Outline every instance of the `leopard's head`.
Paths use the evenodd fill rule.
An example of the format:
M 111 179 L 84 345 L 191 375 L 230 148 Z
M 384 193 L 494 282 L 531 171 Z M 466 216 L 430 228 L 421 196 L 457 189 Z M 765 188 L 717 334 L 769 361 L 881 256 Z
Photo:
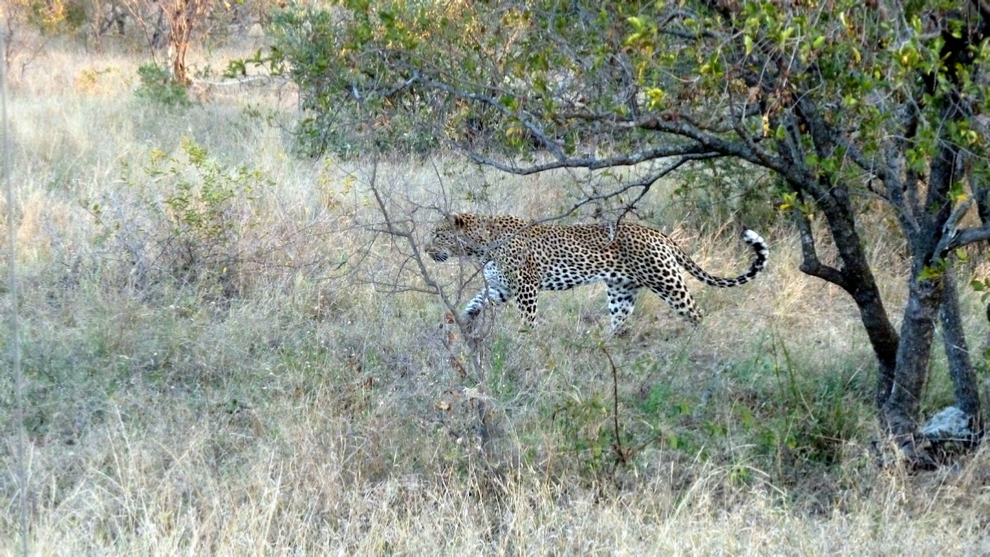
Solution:
M 471 236 L 470 231 L 477 221 L 477 216 L 470 214 L 450 214 L 440 222 L 434 230 L 432 238 L 426 248 L 426 252 L 434 261 L 444 262 L 452 256 L 468 256 L 473 254 Z
M 440 222 L 434 230 L 432 238 L 426 248 L 426 253 L 436 262 L 444 262 L 452 256 L 475 257 L 486 257 L 493 248 L 509 233 L 515 233 L 527 225 L 524 220 L 514 217 L 487 217 L 474 214 L 450 214 Z

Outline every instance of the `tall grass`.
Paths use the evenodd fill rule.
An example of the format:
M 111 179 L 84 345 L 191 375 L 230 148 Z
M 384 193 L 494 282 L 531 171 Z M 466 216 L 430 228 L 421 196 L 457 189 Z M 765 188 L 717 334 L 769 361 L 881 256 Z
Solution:
M 720 292 L 691 284 L 707 317 L 698 329 L 686 325 L 653 295 L 643 294 L 624 337 L 607 338 L 604 293 L 597 286 L 540 296 L 540 327 L 526 332 L 513 307 L 498 310 L 476 352 L 444 318 L 447 307 L 429 294 L 403 240 L 388 236 L 371 188 L 376 186 L 392 216 L 421 242 L 441 210 L 472 210 L 542 217 L 566 209 L 577 194 L 568 173 L 527 179 L 500 176 L 442 156 L 426 161 L 369 161 L 299 160 L 284 132 L 259 113 L 289 122 L 285 90 L 224 90 L 186 109 L 161 109 L 132 95 L 138 59 L 50 51 L 12 90 L 14 176 L 18 194 L 23 363 L 28 382 L 30 546 L 33 554 L 619 554 L 862 555 L 879 554 L 974 555 L 988 552 L 988 453 L 981 451 L 952 468 L 918 476 L 876 467 L 872 454 L 874 362 L 853 303 L 839 290 L 799 274 L 797 240 L 785 227 L 763 231 L 771 241 L 771 266 L 753 284 Z M 191 171 L 182 142 L 193 142 L 223 169 L 249 168 L 264 177 L 220 204 L 219 220 L 237 225 L 236 236 L 202 236 L 200 244 L 216 241 L 232 259 L 197 261 L 212 273 L 184 274 L 168 212 L 177 177 L 149 172 L 156 157 L 173 157 L 182 172 Z M 728 275 L 746 267 L 748 255 L 728 227 L 700 225 L 669 199 L 673 182 L 653 194 L 650 214 L 708 270 Z M 0 478 L 0 555 L 13 554 L 18 536 L 13 444 L 17 423 L 2 421 L 4 473 Z M 880 217 L 867 231 L 891 310 L 903 304 L 904 264 Z M 470 264 L 427 267 L 451 298 L 462 303 L 479 285 Z M 611 368 L 603 347 L 616 364 L 620 436 L 615 438 Z M 139 263 L 156 272 L 136 280 Z M 2 392 L 11 394 L 12 377 L 4 373 Z M 0 402 L 9 417 L 13 402 L 6 393 Z

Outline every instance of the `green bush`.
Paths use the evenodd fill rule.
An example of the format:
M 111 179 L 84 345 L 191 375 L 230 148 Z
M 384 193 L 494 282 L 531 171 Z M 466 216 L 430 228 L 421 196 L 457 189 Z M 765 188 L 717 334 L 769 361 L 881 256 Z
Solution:
M 156 104 L 171 107 L 189 107 L 191 103 L 184 85 L 175 81 L 170 75 L 167 70 L 154 63 L 145 63 L 138 68 L 138 73 L 140 84 L 135 91 L 135 95 L 140 99 Z
M 111 194 L 88 204 L 88 209 L 105 231 L 101 241 L 106 245 L 123 251 L 127 282 L 141 290 L 168 280 L 195 285 L 206 289 L 217 288 L 223 297 L 230 297 L 238 291 L 243 265 L 252 258 L 253 249 L 261 249 L 241 239 L 255 226 L 256 212 L 253 207 L 256 191 L 272 184 L 260 171 L 242 166 L 233 167 L 217 162 L 204 148 L 185 137 L 176 156 L 155 149 L 151 154 L 149 164 L 137 171 L 125 165 L 122 178 L 132 195 L 127 200 Z
M 76 32 L 86 24 L 87 18 L 83 2 L 62 0 L 31 0 L 26 3 L 28 23 L 46 35 L 70 34 Z

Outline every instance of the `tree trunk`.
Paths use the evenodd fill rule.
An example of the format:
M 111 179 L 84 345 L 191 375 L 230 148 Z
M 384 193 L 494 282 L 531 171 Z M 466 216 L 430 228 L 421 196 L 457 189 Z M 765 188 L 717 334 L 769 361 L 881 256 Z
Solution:
M 169 54 L 173 79 L 178 83 L 185 84 L 189 82 L 185 61 L 186 52 L 188 48 L 188 42 L 193 21 L 194 7 L 189 4 L 189 0 L 175 0 L 173 15 L 171 19 L 171 45 Z
M 802 272 L 821 278 L 843 288 L 855 301 L 870 342 L 878 361 L 878 378 L 875 402 L 878 410 L 883 406 L 890 392 L 894 379 L 899 341 L 898 333 L 890 321 L 864 249 L 865 243 L 856 230 L 856 211 L 846 187 L 833 175 L 815 173 L 807 166 L 807 157 L 798 139 L 777 141 L 777 151 L 790 167 L 785 175 L 790 186 L 798 193 L 810 195 L 824 215 L 842 264 L 839 270 L 822 264 L 816 255 L 811 227 L 806 216 L 798 215 L 803 221 L 798 223 L 802 238 Z M 796 104 L 796 109 L 787 121 L 787 128 L 796 136 L 797 130 L 806 129 L 811 138 L 816 155 L 823 160 L 833 155 L 837 147 L 833 132 L 815 104 L 803 99 Z
M 980 405 L 978 382 L 973 368 L 960 314 L 957 288 L 954 274 L 950 268 L 945 274 L 942 305 L 940 314 L 945 350 L 947 355 L 950 375 L 953 382 L 956 406 L 971 418 L 971 431 L 978 435 L 982 432 L 983 423 Z
M 920 402 L 927 379 L 934 333 L 942 304 L 947 265 L 941 253 L 936 253 L 952 208 L 949 192 L 954 181 L 958 155 L 957 148 L 945 141 L 932 161 L 924 199 L 908 195 L 899 208 L 902 212 L 900 221 L 911 252 L 912 263 L 908 301 L 902 325 L 893 385 L 881 412 L 881 419 L 899 447 L 910 457 L 917 456 L 914 450 L 919 418 Z M 943 112 L 946 121 L 959 116 L 951 103 Z M 921 188 L 919 181 L 914 181 L 911 186 L 917 194 Z
M 915 265 L 911 276 L 908 301 L 902 325 L 893 384 L 882 410 L 882 420 L 886 429 L 894 438 L 899 447 L 905 450 L 908 455 L 912 457 L 918 422 L 920 400 L 926 382 L 936 321 L 940 309 L 943 287 L 940 279 L 917 280 L 923 266 Z
M 875 403 L 877 410 L 881 409 L 886 402 L 892 390 L 894 384 L 897 365 L 897 355 L 900 345 L 900 339 L 896 330 L 890 321 L 884 306 L 876 282 L 872 281 L 859 283 L 851 294 L 859 309 L 861 318 L 878 361 L 878 371 Z
M 852 297 L 859 310 L 861 319 L 878 362 L 878 380 L 875 402 L 878 410 L 882 408 L 890 393 L 894 380 L 899 344 L 898 332 L 890 321 L 864 249 L 865 243 L 856 230 L 853 210 L 846 195 L 836 194 L 845 191 L 841 188 L 829 187 L 820 189 L 815 199 L 816 205 L 822 210 L 842 264 L 841 269 L 835 269 L 821 263 L 816 256 L 810 224 L 803 215 L 798 215 L 797 219 L 806 219 L 798 224 L 802 238 L 802 272 L 821 278 L 842 288 Z M 790 184 L 797 192 L 808 191 L 807 180 L 791 180 Z
M 831 197 L 837 198 L 837 205 L 843 209 L 838 219 L 826 214 L 835 244 L 843 263 L 842 273 L 846 278 L 846 289 L 856 303 L 870 342 L 878 361 L 878 384 L 876 398 L 877 407 L 880 408 L 890 391 L 893 383 L 900 341 L 897 331 L 890 321 L 864 249 L 865 243 L 859 235 L 856 229 L 854 209 L 844 188 L 832 187 L 830 193 Z
M 173 80 L 181 84 L 188 84 L 190 80 L 186 60 L 186 55 L 196 25 L 208 14 L 210 6 L 210 0 L 162 0 L 158 3 L 159 9 L 159 22 L 151 44 L 156 45 L 160 43 L 167 45 L 167 57 L 168 69 Z

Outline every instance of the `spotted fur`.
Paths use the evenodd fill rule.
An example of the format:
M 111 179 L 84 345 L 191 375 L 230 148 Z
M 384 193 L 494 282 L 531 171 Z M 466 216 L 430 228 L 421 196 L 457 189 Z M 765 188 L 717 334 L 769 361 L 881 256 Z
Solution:
M 452 256 L 473 257 L 483 262 L 486 285 L 466 306 L 465 315 L 473 319 L 487 303 L 503 304 L 514 296 L 525 319 L 531 324 L 535 322 L 538 291 L 543 290 L 565 290 L 581 285 L 602 281 L 606 283 L 612 332 L 618 330 L 632 312 L 638 291 L 644 286 L 655 293 L 678 313 L 696 324 L 701 320 L 701 315 L 680 271 L 682 267 L 700 281 L 715 287 L 733 287 L 749 282 L 766 267 L 769 252 L 765 240 L 753 230 L 744 230 L 743 239 L 754 251 L 755 257 L 748 271 L 734 278 L 720 278 L 705 272 L 669 238 L 660 232 L 635 223 L 559 225 L 532 224 L 513 216 L 489 217 L 471 214 L 452 214 L 439 224 L 426 251 L 436 262 L 444 262 Z

